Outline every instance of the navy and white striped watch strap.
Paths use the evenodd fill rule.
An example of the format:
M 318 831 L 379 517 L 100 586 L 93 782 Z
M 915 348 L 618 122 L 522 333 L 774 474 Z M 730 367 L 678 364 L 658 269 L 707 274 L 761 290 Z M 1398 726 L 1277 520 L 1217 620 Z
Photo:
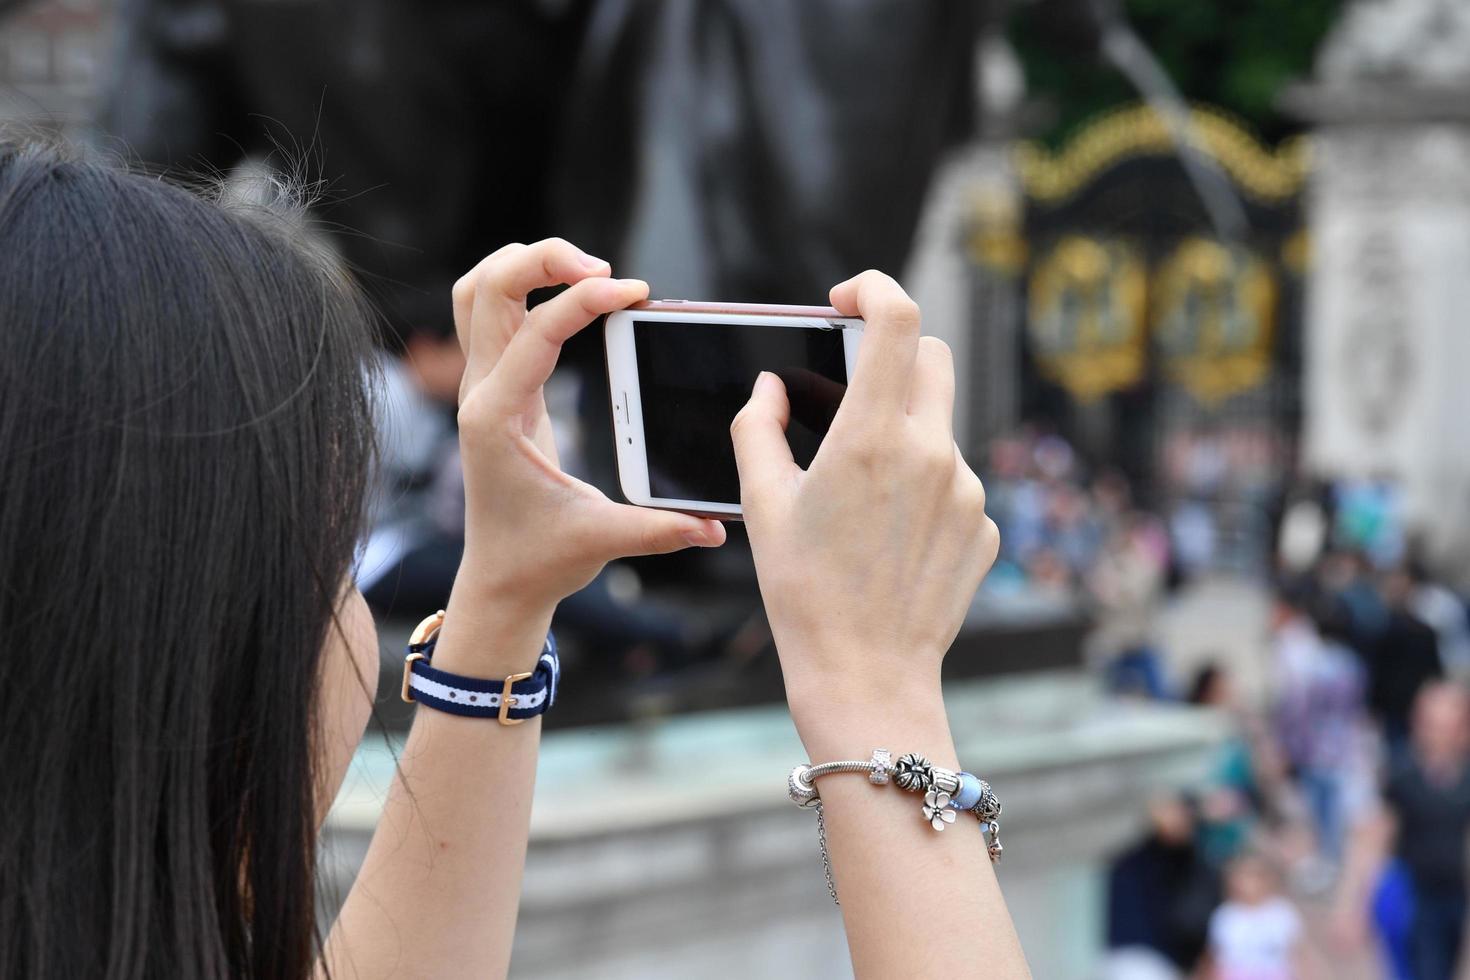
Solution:
M 417 702 L 448 713 L 472 717 L 496 718 L 505 724 L 513 724 L 543 713 L 554 704 L 559 678 L 559 660 L 554 639 L 549 633 L 534 671 L 496 680 L 469 677 L 434 668 L 429 661 L 438 638 L 436 627 L 423 642 L 409 643 L 402 694 L 405 701 Z

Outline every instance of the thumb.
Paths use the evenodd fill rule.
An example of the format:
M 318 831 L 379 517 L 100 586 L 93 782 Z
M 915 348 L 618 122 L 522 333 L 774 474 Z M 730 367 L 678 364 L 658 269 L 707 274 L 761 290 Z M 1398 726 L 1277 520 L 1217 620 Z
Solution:
M 791 475 L 791 471 L 797 470 L 785 433 L 790 417 L 790 405 L 784 383 L 774 373 L 762 371 L 757 377 L 750 400 L 738 413 L 731 426 L 731 433 L 743 495 Z
M 664 554 L 690 547 L 718 547 L 726 541 L 724 525 L 718 521 L 704 519 L 681 513 L 613 503 L 609 500 L 606 508 L 598 508 L 593 518 L 605 551 L 601 557 L 605 560 L 642 555 Z

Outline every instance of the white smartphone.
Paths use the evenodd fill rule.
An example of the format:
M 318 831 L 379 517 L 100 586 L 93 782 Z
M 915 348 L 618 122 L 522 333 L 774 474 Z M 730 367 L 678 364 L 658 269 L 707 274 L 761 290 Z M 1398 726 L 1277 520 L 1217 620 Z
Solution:
M 605 326 L 605 343 L 619 481 L 623 495 L 631 504 L 675 510 L 726 520 L 741 519 L 739 479 L 729 429 L 736 414 L 748 401 L 756 376 L 765 369 L 784 380 L 793 410 L 787 436 L 798 465 L 809 466 L 836 412 L 854 366 L 865 323 L 828 307 L 801 307 L 658 300 L 608 315 Z

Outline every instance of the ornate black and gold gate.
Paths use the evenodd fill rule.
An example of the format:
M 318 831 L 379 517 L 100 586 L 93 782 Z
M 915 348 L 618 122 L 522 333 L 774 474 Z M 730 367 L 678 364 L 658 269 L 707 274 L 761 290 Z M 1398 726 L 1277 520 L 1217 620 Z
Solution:
M 1256 533 L 1233 508 L 1257 506 L 1290 470 L 1300 412 L 1302 274 L 1307 254 L 1299 201 L 1308 164 L 1308 144 L 1299 138 L 1272 150 L 1219 111 L 1196 107 L 1191 114 L 1193 145 L 1240 199 L 1249 230 L 1232 241 L 1216 234 L 1164 119 L 1146 105 L 1111 112 L 1091 123 L 1055 153 L 1030 142 L 1016 147 L 1014 162 L 1025 197 L 1017 244 L 1003 249 L 1004 231 L 978 223 L 971 244 L 974 257 L 990 276 L 1013 276 L 1020 293 L 1020 413 L 1054 426 L 1092 460 L 1121 467 L 1149 502 L 1162 507 L 1184 498 L 1210 503 L 1225 533 Z

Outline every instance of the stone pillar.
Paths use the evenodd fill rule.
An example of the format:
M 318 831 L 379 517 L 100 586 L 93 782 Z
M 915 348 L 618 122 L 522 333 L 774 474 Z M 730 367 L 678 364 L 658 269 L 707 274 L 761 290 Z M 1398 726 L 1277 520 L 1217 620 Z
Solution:
M 1316 123 L 1313 170 L 1307 203 L 1312 259 L 1307 297 L 1304 459 L 1312 472 L 1327 477 L 1389 477 L 1401 483 L 1408 522 L 1430 547 L 1429 555 L 1444 571 L 1460 575 L 1470 551 L 1470 306 L 1470 8 L 1460 0 L 1362 0 L 1350 6 L 1320 51 L 1315 82 L 1289 91 L 1286 106 Z

